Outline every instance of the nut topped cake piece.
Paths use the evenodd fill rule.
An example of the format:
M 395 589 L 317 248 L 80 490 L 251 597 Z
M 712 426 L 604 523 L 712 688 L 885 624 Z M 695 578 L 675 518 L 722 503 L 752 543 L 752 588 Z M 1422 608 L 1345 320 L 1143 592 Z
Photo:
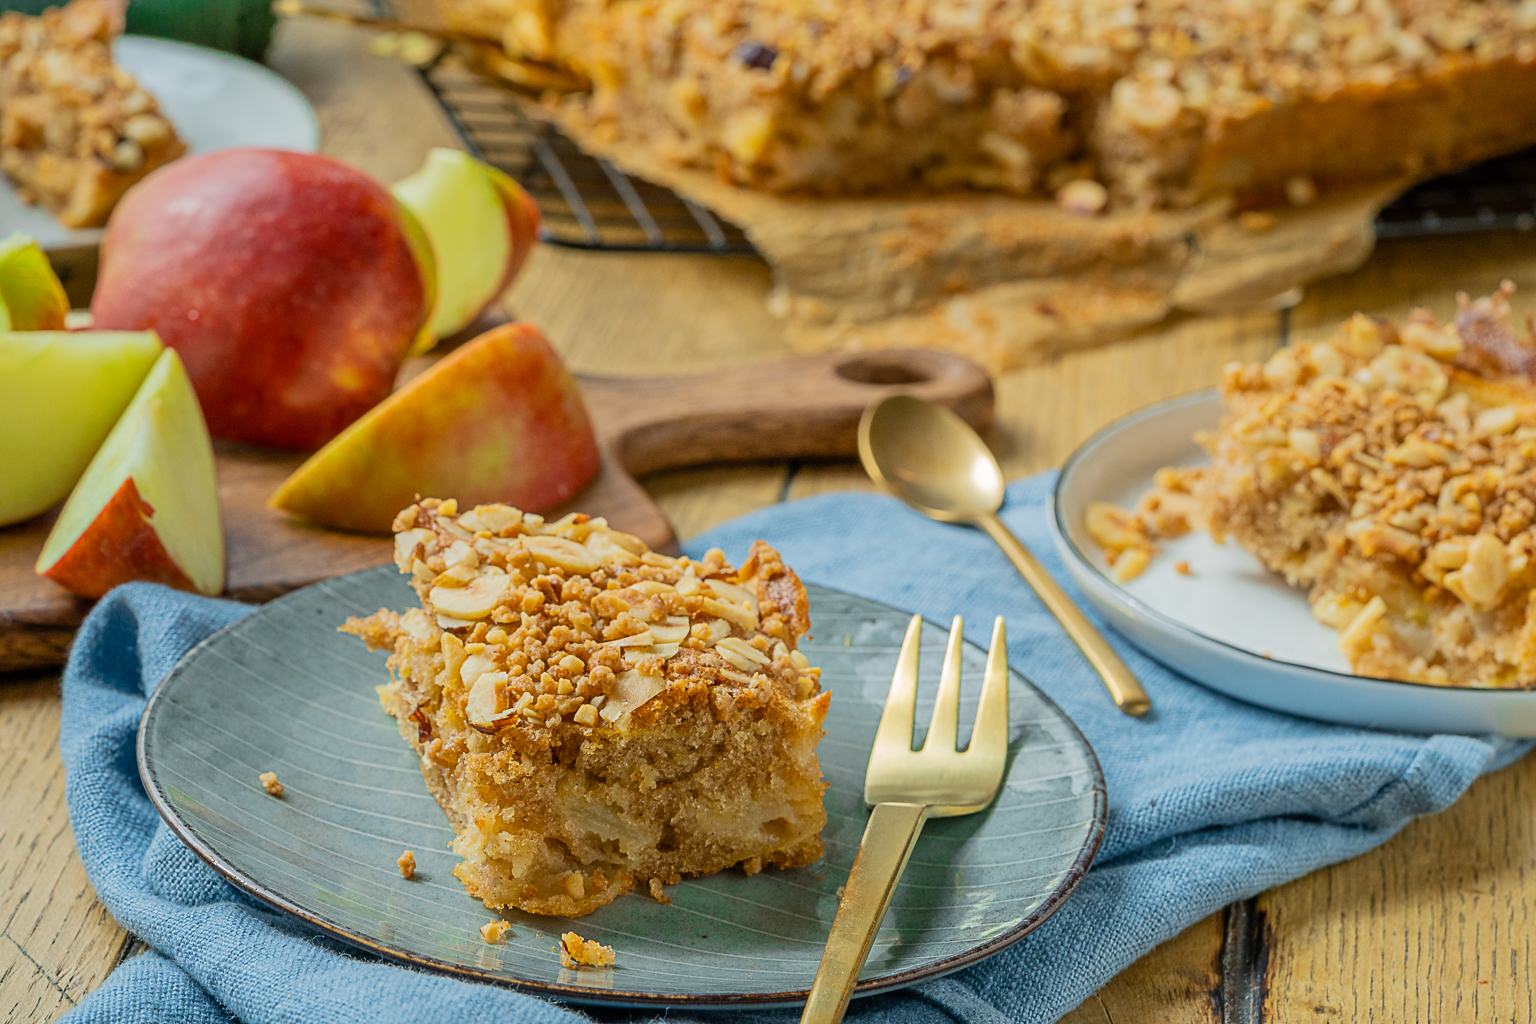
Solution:
M 155 169 L 187 151 L 155 100 L 132 75 L 112 63 L 111 42 L 122 32 L 124 3 L 111 0 L 74 0 L 65 7 L 49 9 L 35 18 L 14 12 L 0 13 L 0 168 L 16 187 L 22 200 L 46 206 L 66 226 L 79 228 L 101 226 L 124 191 Z
M 423 607 L 400 614 L 384 610 L 342 628 L 390 652 L 392 682 L 380 688 L 382 704 L 420 755 L 424 778 L 456 830 L 457 878 L 490 907 L 569 916 L 583 915 L 652 880 L 667 884 L 740 864 L 746 871 L 806 865 L 822 856 L 823 788 L 816 752 L 830 698 L 796 641 L 809 629 L 806 589 L 773 549 L 759 540 L 738 569 L 714 549 L 701 560 L 665 556 L 598 520 L 577 513 L 549 523 L 505 505 L 482 505 L 461 514 L 453 500 L 426 499 L 402 512 L 395 523 L 397 565 L 410 575 Z
M 1214 463 L 1182 476 L 1214 536 L 1230 536 L 1294 585 L 1307 587 L 1314 615 L 1341 632 L 1341 646 L 1357 674 L 1456 686 L 1525 687 L 1536 685 L 1536 358 L 1536 337 L 1511 323 L 1508 282 L 1497 294 L 1470 303 L 1464 295 L 1454 324 L 1441 324 L 1425 310 L 1397 325 L 1358 314 L 1332 340 L 1285 347 L 1263 364 L 1230 366 L 1222 384 L 1225 413 L 1210 446 Z

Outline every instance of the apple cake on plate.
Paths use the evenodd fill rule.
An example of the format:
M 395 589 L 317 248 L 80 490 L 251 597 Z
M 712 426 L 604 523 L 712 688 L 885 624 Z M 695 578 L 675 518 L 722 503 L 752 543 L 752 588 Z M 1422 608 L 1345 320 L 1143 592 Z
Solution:
M 125 3 L 112 0 L 76 0 L 32 18 L 12 11 L 0 15 L 0 167 L 26 202 L 43 205 L 69 228 L 101 227 L 124 191 L 155 169 L 187 151 L 153 96 L 111 59 L 111 42 L 122 32 Z
M 402 512 L 395 524 L 397 565 L 411 576 L 422 607 L 351 620 L 344 628 L 390 654 L 391 683 L 380 687 L 381 701 L 420 756 L 423 776 L 456 830 L 457 878 L 489 907 L 568 916 L 586 914 L 639 885 L 659 895 L 661 885 L 739 865 L 747 871 L 809 864 L 823 854 L 823 784 L 816 752 L 830 698 L 796 641 L 809 629 L 806 589 L 770 546 L 758 541 L 738 569 L 713 550 L 701 560 L 664 556 L 600 520 L 574 514 L 550 523 L 505 505 L 485 505 L 460 513 L 455 502 L 426 499 Z
M 1306 201 L 1318 185 L 1431 173 L 1536 143 L 1536 0 L 1301 0 L 1283 3 L 1205 0 L 587 0 L 437 0 L 448 24 L 500 41 L 512 56 L 558 64 L 590 79 L 592 91 L 566 111 L 581 135 L 636 142 L 670 162 L 712 168 L 728 181 L 770 190 L 839 194 L 957 186 L 1057 195 L 1077 205 L 1095 190 L 1072 183 L 1098 179 L 1118 207 L 1180 206 L 1229 194 L 1247 202 Z
M 1213 456 L 1209 466 L 1159 472 L 1157 485 L 1135 512 L 1091 506 L 1086 527 L 1129 577 L 1146 564 L 1153 542 L 1199 524 L 1220 540 L 1231 537 L 1294 586 L 1306 588 L 1314 616 L 1340 632 L 1340 646 L 1357 674 L 1441 685 L 1489 687 L 1536 687 L 1536 375 L 1536 335 L 1512 322 L 1508 282 L 1498 293 L 1471 302 L 1463 296 L 1453 323 L 1443 324 L 1423 309 L 1397 324 L 1356 313 L 1332 339 L 1282 348 L 1265 363 L 1228 366 L 1221 386 L 1224 410 L 1218 429 L 1203 441 Z

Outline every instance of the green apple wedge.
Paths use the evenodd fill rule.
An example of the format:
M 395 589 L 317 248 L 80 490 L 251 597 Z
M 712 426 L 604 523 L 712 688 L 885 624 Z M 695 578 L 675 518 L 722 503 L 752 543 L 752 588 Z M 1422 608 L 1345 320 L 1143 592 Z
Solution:
M 48 510 L 67 496 L 139 388 L 163 349 L 154 332 L 120 332 L 0 331 L 0 407 L 6 411 L 0 419 L 0 448 L 5 454 L 0 473 L 0 526 L 18 522 Z
M 225 554 L 211 442 L 193 386 L 175 350 L 163 351 L 68 499 L 41 552 L 35 571 L 77 594 L 95 599 L 121 583 L 146 580 L 211 595 L 222 591 L 225 577 Z
M 425 231 L 435 256 L 438 279 L 437 301 L 428 325 L 433 340 L 456 333 L 470 324 L 505 292 L 536 240 L 539 221 L 538 207 L 519 186 L 502 172 L 460 151 L 435 147 L 420 170 L 392 186 L 395 197 L 412 212 Z
M 18 232 L 0 242 L 0 330 L 62 330 L 70 306 L 64 290 L 36 239 Z

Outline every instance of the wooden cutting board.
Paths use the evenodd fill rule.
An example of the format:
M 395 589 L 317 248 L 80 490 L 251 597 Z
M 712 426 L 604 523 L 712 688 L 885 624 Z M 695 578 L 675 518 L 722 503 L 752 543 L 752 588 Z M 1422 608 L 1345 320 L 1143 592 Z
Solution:
M 865 407 L 889 394 L 904 391 L 947 405 L 980 430 L 991 424 L 993 387 L 983 370 L 961 357 L 925 350 L 886 350 L 877 352 L 816 356 L 740 367 L 694 376 L 626 379 L 587 377 L 578 378 L 604 455 L 598 477 L 565 508 L 607 518 L 614 527 L 638 535 L 655 549 L 676 551 L 677 539 L 664 514 L 634 478 L 644 473 L 714 462 L 836 457 L 854 455 L 857 420 Z M 393 552 L 390 538 L 340 533 L 303 524 L 265 505 L 268 497 L 305 456 L 219 443 L 216 461 L 227 546 L 229 598 L 260 603 L 319 580 L 390 562 Z M 62 665 L 71 637 L 92 605 L 33 573 L 35 561 L 56 515 L 51 514 L 0 530 L 0 672 L 37 669 Z

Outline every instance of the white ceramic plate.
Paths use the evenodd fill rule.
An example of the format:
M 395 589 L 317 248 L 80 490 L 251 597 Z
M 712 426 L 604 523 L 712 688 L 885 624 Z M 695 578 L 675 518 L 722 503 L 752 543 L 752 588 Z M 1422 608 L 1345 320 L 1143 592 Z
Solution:
M 179 42 L 127 35 L 115 43 L 114 58 L 153 94 L 188 146 L 189 154 L 234 147 L 261 147 L 313 152 L 319 147 L 320 131 L 315 114 L 300 92 L 280 76 L 258 64 L 222 52 Z M 95 245 L 101 237 L 100 229 L 70 230 L 44 210 L 21 203 L 7 183 L 0 179 L 0 238 L 18 229 L 39 239 L 45 249 Z
M 1128 507 L 1153 486 L 1153 474 L 1161 467 L 1199 464 L 1207 456 L 1193 441 L 1194 432 L 1216 428 L 1220 411 L 1219 394 L 1210 390 L 1156 404 L 1114 423 L 1087 440 L 1064 465 L 1054 495 L 1053 538 L 1067 568 L 1090 601 L 1138 648 L 1184 675 L 1235 698 L 1288 713 L 1345 724 L 1420 733 L 1501 734 L 1520 737 L 1536 736 L 1536 692 L 1447 688 L 1354 676 L 1337 646 L 1337 633 L 1313 619 L 1302 592 L 1289 587 L 1235 543 L 1219 546 L 1202 530 L 1159 545 L 1160 553 L 1143 575 L 1123 586 L 1108 576 L 1102 551 L 1089 538 L 1082 522 L 1087 505 L 1096 499 Z M 1180 575 L 1173 565 L 1187 560 L 1193 575 Z

